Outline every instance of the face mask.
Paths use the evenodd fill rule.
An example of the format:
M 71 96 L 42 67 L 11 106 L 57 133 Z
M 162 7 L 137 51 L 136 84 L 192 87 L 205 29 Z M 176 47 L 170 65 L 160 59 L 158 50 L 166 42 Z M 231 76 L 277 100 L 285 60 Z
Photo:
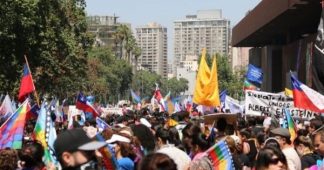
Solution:
M 97 162 L 94 160 L 92 160 L 88 162 L 81 165 L 79 165 L 75 167 L 68 167 L 62 169 L 64 170 L 98 170 L 101 168 L 98 168 Z

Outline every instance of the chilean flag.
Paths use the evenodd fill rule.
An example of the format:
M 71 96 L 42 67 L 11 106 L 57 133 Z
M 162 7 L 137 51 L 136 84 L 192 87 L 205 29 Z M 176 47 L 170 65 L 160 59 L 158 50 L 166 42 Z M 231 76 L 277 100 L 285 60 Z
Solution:
M 157 86 L 156 89 L 154 93 L 154 97 L 158 102 L 158 103 L 160 106 L 160 111 L 165 111 L 166 108 L 164 99 L 161 93 L 159 88 Z
M 295 107 L 309 110 L 320 113 L 324 113 L 324 96 L 312 89 L 300 82 L 295 76 L 291 74 L 291 78 L 293 91 L 293 95 L 294 103 Z
M 34 83 L 33 82 L 31 73 L 29 71 L 27 64 L 24 65 L 23 76 L 21 82 L 18 98 L 19 102 L 23 102 L 28 94 L 33 92 L 35 89 Z
M 88 102 L 85 96 L 81 93 L 80 92 L 77 98 L 76 107 L 76 108 L 85 112 L 87 112 L 92 113 L 94 118 L 98 116 L 99 114 L 95 108 Z

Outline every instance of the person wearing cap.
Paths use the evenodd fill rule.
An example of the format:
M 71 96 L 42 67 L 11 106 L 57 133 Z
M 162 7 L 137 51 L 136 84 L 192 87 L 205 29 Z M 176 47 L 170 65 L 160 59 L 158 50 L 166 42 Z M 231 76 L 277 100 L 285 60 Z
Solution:
M 135 166 L 133 160 L 130 158 L 135 158 L 136 156 L 136 155 L 131 145 L 130 144 L 131 140 L 128 138 L 124 136 L 117 134 L 113 134 L 111 138 L 106 141 L 109 144 L 114 145 L 114 148 L 117 160 L 119 166 L 119 170 L 134 170 Z
M 84 130 L 80 128 L 75 129 L 67 130 L 59 134 L 56 139 L 54 143 L 54 147 L 57 158 L 61 165 L 63 170 L 67 170 L 74 169 L 72 170 L 85 169 L 90 170 L 95 169 L 99 169 L 97 166 L 95 151 L 96 150 L 106 145 L 106 143 L 93 140 L 89 138 Z
M 296 151 L 292 145 L 291 146 L 290 134 L 287 128 L 276 128 L 272 130 L 271 131 L 271 132 L 278 142 L 282 151 L 287 159 L 289 170 L 301 170 L 301 161 Z

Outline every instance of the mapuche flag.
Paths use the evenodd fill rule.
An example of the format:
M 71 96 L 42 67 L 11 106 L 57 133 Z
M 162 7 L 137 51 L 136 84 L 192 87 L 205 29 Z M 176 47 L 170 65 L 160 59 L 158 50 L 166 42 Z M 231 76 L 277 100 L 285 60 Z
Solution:
M 23 102 L 28 94 L 32 93 L 35 89 L 34 82 L 33 84 L 32 76 L 27 65 L 27 64 L 24 65 L 23 76 L 21 81 L 20 88 L 18 98 L 19 102 Z

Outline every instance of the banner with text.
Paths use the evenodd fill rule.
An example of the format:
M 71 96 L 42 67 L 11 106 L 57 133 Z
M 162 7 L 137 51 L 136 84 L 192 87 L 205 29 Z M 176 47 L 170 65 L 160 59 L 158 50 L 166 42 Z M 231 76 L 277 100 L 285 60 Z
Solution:
M 245 96 L 245 111 L 246 115 L 250 115 L 259 116 L 263 115 L 264 113 L 268 113 L 279 115 L 283 115 L 284 113 L 284 108 L 289 108 L 291 112 L 291 116 L 293 117 L 297 117 L 309 119 L 315 117 L 316 113 L 308 110 L 296 108 L 294 107 L 293 98 L 287 96 L 283 94 L 270 93 L 266 92 L 259 91 L 247 90 Z

